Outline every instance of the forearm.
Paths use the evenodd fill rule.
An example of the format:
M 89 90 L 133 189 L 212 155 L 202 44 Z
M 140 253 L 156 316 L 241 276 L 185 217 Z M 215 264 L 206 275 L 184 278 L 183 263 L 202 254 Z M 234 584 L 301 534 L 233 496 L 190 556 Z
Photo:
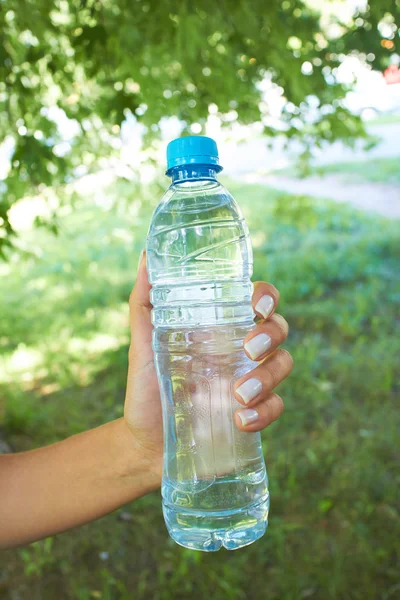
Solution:
M 135 445 L 134 438 L 122 418 L 95 429 L 74 436 L 56 444 L 19 454 L 0 456 L 0 548 L 19 545 L 51 535 L 100 517 L 122 505 L 157 488 L 161 480 L 160 465 L 156 463 Z

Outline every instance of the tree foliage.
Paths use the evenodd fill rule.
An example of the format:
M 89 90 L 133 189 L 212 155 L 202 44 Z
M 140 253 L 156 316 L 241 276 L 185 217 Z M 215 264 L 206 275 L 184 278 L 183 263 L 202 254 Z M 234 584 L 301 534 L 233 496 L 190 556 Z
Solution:
M 220 0 L 216 3 L 209 0 L 68 0 L 0 0 L 0 142 L 6 140 L 12 150 L 11 167 L 5 180 L 0 183 L 0 251 L 11 245 L 13 232 L 7 216 L 11 205 L 22 197 L 48 186 L 61 185 L 96 166 L 99 158 L 112 152 L 123 121 L 130 114 L 145 126 L 149 140 L 159 134 L 161 119 L 173 116 L 181 121 L 183 135 L 194 122 L 204 127 L 211 107 L 226 122 L 236 119 L 245 124 L 263 120 L 265 133 L 273 136 L 278 132 L 268 121 L 268 106 L 261 101 L 260 82 L 267 78 L 281 88 L 286 100 L 282 115 L 288 138 L 299 138 L 308 148 L 313 144 L 340 139 L 348 143 L 364 133 L 360 120 L 347 112 L 343 104 L 344 88 L 337 82 L 337 69 L 344 56 L 352 52 L 361 52 L 374 68 L 382 69 L 387 65 L 398 41 L 400 0 L 383 0 L 372 3 L 345 23 L 337 23 L 335 37 L 320 25 L 320 16 L 316 10 L 300 0 Z M 310 96 L 318 98 L 319 111 L 309 102 Z M 381 28 L 382 18 L 388 26 Z

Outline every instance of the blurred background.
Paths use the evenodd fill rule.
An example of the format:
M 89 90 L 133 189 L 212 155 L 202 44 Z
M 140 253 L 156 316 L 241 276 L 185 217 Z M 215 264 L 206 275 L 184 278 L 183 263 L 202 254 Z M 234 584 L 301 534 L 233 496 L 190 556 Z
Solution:
M 163 600 L 187 598 L 294 600 L 300 599 L 385 600 L 400 598 L 399 562 L 400 512 L 398 500 L 398 399 L 400 228 L 400 95 L 399 46 L 400 4 L 398 0 L 304 0 L 200 1 L 114 0 L 2 0 L 0 12 L 0 452 L 22 451 L 59 440 L 122 415 L 128 348 L 128 298 L 151 215 L 168 182 L 163 174 L 166 142 L 178 135 L 209 134 L 219 142 L 224 181 L 242 207 L 250 228 L 255 255 L 254 279 L 271 280 L 281 291 L 283 313 L 292 327 L 287 345 L 295 359 L 294 373 L 279 389 L 287 407 L 283 417 L 262 434 L 272 496 L 270 527 L 262 539 L 246 549 L 209 555 L 180 548 L 169 539 L 163 523 L 159 493 L 155 493 L 79 529 L 0 555 L 0 598 L 10 600 Z

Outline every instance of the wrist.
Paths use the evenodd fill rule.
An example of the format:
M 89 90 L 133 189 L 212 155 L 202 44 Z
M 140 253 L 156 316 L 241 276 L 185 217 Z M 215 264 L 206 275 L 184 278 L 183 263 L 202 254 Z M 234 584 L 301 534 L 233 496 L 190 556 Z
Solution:
M 135 482 L 135 487 L 139 481 L 142 493 L 137 495 L 143 495 L 159 488 L 161 484 L 162 470 L 162 455 L 150 449 L 144 447 L 137 439 L 124 418 L 120 418 L 114 422 L 116 429 L 116 436 L 118 441 L 119 451 L 119 459 L 118 476 L 129 484 L 130 479 Z

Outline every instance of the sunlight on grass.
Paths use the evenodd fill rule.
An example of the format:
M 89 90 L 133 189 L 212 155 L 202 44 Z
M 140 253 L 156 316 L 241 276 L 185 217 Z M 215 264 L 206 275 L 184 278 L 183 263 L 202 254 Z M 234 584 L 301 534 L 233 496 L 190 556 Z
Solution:
M 331 173 L 343 176 L 346 181 L 353 182 L 371 182 L 393 184 L 400 184 L 400 156 L 391 158 L 373 159 L 363 161 L 340 163 L 333 163 L 313 168 L 312 172 L 317 175 L 323 176 Z
M 300 177 L 319 176 L 322 178 L 327 175 L 335 175 L 341 178 L 344 182 L 353 183 L 363 183 L 367 182 L 374 183 L 382 183 L 396 185 L 400 185 L 400 157 L 393 157 L 389 158 L 379 158 L 348 162 L 341 162 L 310 166 L 303 172 L 299 169 L 292 166 L 274 171 L 274 175 L 289 177 Z
M 7 381 L 13 381 L 20 375 L 24 379 L 28 378 L 33 376 L 31 372 L 40 366 L 42 361 L 42 354 L 36 349 L 28 348 L 22 344 L 20 344 L 15 352 L 14 351 L 8 360 L 3 359 L 0 369 L 0 381 L 6 382 Z
M 60 347 L 59 342 L 57 342 L 43 352 L 36 348 L 30 348 L 20 344 L 17 349 L 7 357 L 3 357 L 0 363 L 0 383 L 23 381 L 30 381 L 39 377 L 48 376 L 49 371 L 45 367 L 49 362 L 49 350 L 56 353 L 61 352 L 64 358 L 73 362 L 74 358 L 80 362 L 82 356 L 90 356 L 91 361 L 96 362 L 98 356 L 109 350 L 113 350 L 127 344 L 129 340 L 128 335 L 123 335 L 117 336 L 104 333 L 98 333 L 89 338 L 67 337 Z
M 89 352 L 93 354 L 105 352 L 105 350 L 116 349 L 122 344 L 121 338 L 120 338 L 102 333 L 97 334 L 90 339 L 71 338 L 71 339 L 66 350 L 72 353 L 77 352 Z M 125 344 L 128 340 L 127 336 L 123 341 Z

